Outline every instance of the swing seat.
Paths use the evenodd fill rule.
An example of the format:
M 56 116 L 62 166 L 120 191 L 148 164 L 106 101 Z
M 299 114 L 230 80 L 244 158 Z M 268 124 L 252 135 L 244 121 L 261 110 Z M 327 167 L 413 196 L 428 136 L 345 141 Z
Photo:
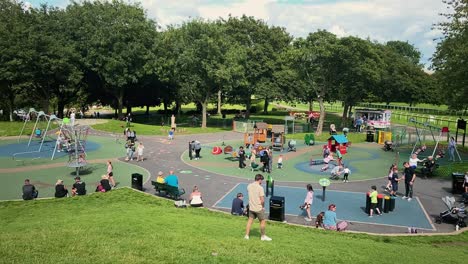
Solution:
M 42 131 L 40 129 L 36 129 L 34 135 L 35 133 L 35 137 L 37 138 L 41 138 L 42 136 Z

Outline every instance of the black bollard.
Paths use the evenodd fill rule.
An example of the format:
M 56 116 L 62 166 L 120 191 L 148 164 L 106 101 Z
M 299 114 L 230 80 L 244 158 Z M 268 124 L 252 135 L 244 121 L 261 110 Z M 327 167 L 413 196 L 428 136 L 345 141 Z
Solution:
M 326 186 L 322 186 L 323 190 L 322 199 L 322 201 L 325 201 L 325 198 Z

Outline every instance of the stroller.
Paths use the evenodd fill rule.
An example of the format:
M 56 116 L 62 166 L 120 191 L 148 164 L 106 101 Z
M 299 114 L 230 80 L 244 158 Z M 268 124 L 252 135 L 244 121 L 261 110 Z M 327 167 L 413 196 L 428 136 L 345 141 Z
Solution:
M 291 140 L 289 141 L 288 142 L 288 150 L 287 150 L 288 152 L 292 151 L 296 152 L 296 142 L 295 140 Z
M 454 206 L 455 202 L 455 198 L 446 196 L 447 197 L 442 198 L 443 202 L 447 205 L 448 210 L 441 212 L 439 216 L 435 218 L 435 222 L 440 225 L 442 222 L 451 223 L 455 224 L 459 228 L 463 228 L 467 226 L 465 222 L 466 214 L 465 215 L 465 210 L 463 206 L 457 207 Z
M 384 145 L 383 150 L 386 151 L 394 151 L 393 146 L 393 142 L 391 141 L 386 140 L 384 143 Z

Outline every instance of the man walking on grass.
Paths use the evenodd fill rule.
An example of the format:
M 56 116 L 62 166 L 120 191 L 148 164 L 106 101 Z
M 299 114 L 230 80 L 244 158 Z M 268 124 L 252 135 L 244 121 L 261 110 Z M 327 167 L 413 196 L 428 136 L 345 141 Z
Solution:
M 414 183 L 416 176 L 414 169 L 411 167 L 410 166 L 408 162 L 404 162 L 403 165 L 405 169 L 404 170 L 404 174 L 403 178 L 405 183 L 405 196 L 401 197 L 404 199 L 406 199 L 409 201 L 413 200 L 412 199 L 413 193 L 413 189 Z
M 271 241 L 272 239 L 265 235 L 266 220 L 266 216 L 264 206 L 264 201 L 265 197 L 264 192 L 262 185 L 262 182 L 264 179 L 263 175 L 257 174 L 255 177 L 255 182 L 249 184 L 247 188 L 248 192 L 249 200 L 249 211 L 248 220 L 247 224 L 246 229 L 245 239 L 249 239 L 249 237 L 251 226 L 255 218 L 258 218 L 260 222 L 261 240 L 264 241 Z

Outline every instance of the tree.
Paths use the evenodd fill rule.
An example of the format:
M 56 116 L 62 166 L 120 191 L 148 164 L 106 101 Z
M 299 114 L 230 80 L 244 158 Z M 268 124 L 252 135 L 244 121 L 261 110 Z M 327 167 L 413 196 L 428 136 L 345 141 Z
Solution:
M 22 87 L 24 87 L 32 77 L 28 68 L 32 60 L 31 54 L 33 53 L 29 40 L 30 27 L 31 23 L 31 17 L 29 12 L 25 9 L 21 3 L 13 0 L 0 0 L 0 91 L 0 104 L 6 108 L 10 121 L 13 121 L 13 110 L 15 107 L 15 100 Z
M 445 97 L 450 108 L 455 109 L 466 109 L 468 106 L 468 96 L 468 65 L 468 1 L 464 0 L 443 1 L 452 12 L 443 15 L 448 21 L 437 24 L 437 28 L 443 31 L 443 40 L 437 44 L 437 47 L 432 59 L 432 68 L 436 71 L 439 82 L 443 87 L 441 95 Z
M 121 117 L 126 93 L 139 91 L 129 90 L 132 84 L 138 83 L 144 75 L 150 73 L 146 63 L 153 59 L 152 47 L 156 33 L 155 23 L 147 18 L 145 12 L 138 4 L 132 5 L 116 0 L 112 1 L 100 1 L 90 2 L 86 1 L 78 3 L 73 2 L 66 8 L 69 15 L 68 25 L 79 48 L 85 67 L 99 78 L 102 88 L 110 95 L 116 99 L 118 113 Z
M 337 64 L 337 58 L 338 40 L 335 35 L 326 31 L 319 31 L 309 34 L 306 39 L 299 38 L 294 43 L 294 49 L 292 54 L 292 58 L 294 62 L 295 68 L 299 75 L 307 84 L 309 88 L 308 92 L 315 95 L 320 107 L 320 116 L 317 128 L 316 135 L 321 135 L 325 116 L 325 110 L 324 101 L 330 99 L 330 97 L 336 90 L 337 85 L 335 81 L 335 77 L 338 71 Z
M 206 128 L 207 107 L 208 103 L 217 92 L 224 78 L 224 71 L 225 59 L 224 55 L 227 49 L 227 45 L 223 41 L 221 27 L 216 23 L 199 20 L 194 20 L 183 24 L 181 28 L 181 41 L 179 42 L 183 47 L 177 61 L 176 68 L 180 77 L 180 94 L 191 100 L 200 104 L 202 108 L 202 128 Z

